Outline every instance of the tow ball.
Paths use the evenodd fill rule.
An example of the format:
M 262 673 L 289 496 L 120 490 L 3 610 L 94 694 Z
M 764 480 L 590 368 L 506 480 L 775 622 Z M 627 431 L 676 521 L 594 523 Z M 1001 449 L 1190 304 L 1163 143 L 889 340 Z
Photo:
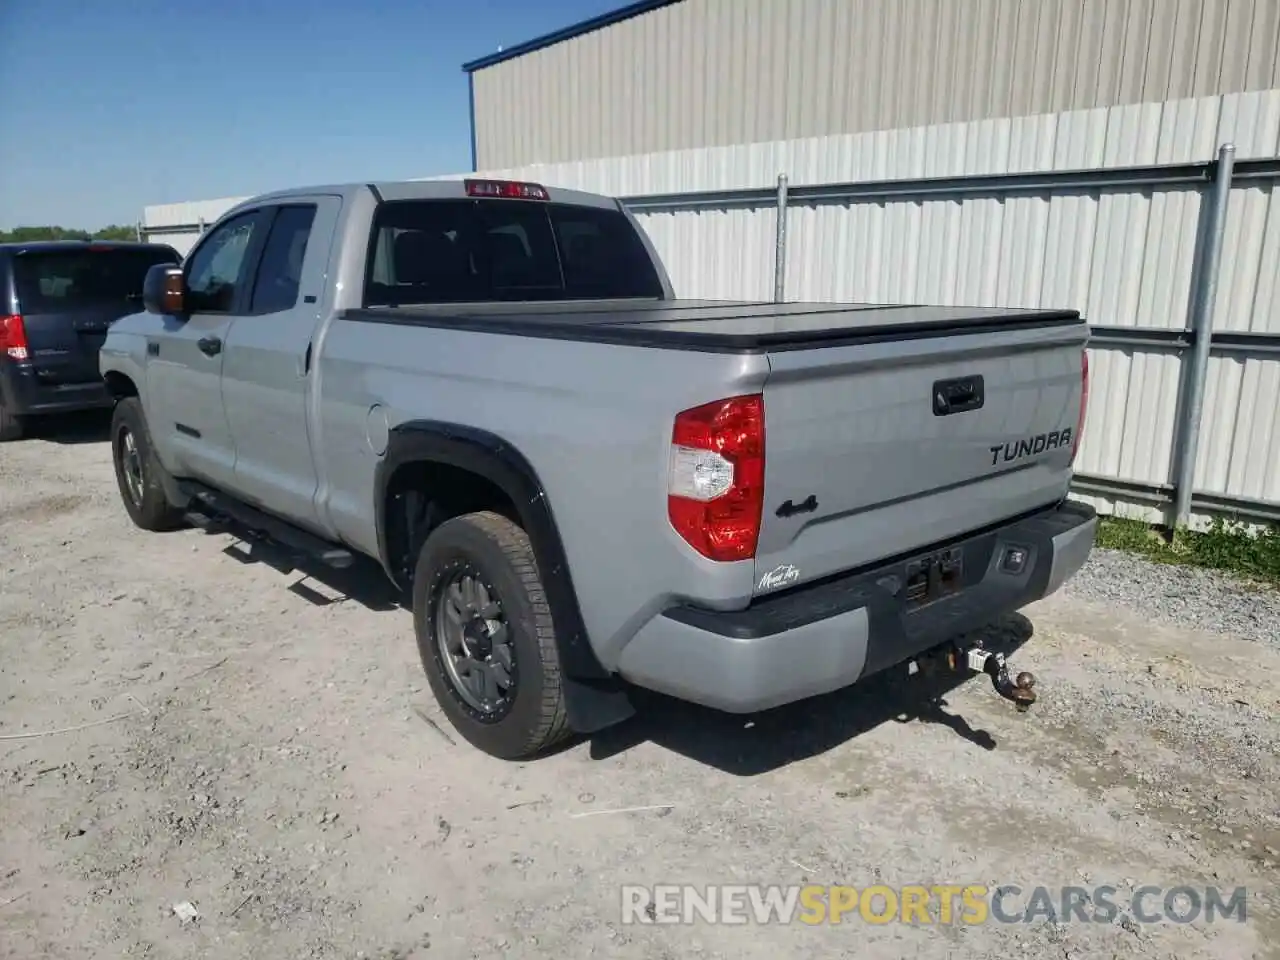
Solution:
M 1003 653 L 987 651 L 981 648 L 957 649 L 948 652 L 948 663 L 953 671 L 963 666 L 970 670 L 986 674 L 991 677 L 994 688 L 999 695 L 1013 702 L 1018 712 L 1026 712 L 1036 700 L 1034 689 L 1036 680 L 1033 674 L 1023 671 L 1012 677 Z
M 968 648 L 952 647 L 945 651 L 945 662 L 951 671 L 967 670 L 984 674 L 990 677 L 996 691 L 1000 696 L 1013 702 L 1018 712 L 1026 712 L 1037 699 L 1035 691 L 1036 678 L 1032 673 L 1024 671 L 1012 676 L 1004 654 L 997 652 L 991 652 L 979 647 Z M 913 660 L 908 671 L 914 674 L 918 668 Z

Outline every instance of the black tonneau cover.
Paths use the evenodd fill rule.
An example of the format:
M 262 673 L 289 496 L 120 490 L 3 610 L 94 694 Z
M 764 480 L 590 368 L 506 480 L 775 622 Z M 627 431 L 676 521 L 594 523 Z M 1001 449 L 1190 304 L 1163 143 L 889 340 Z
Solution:
M 1078 311 L 876 304 L 744 302 L 704 300 L 625 300 L 463 304 L 381 307 L 346 311 L 339 320 L 458 329 L 478 332 L 715 352 L 758 352 L 915 339 L 1074 324 L 1082 322 Z

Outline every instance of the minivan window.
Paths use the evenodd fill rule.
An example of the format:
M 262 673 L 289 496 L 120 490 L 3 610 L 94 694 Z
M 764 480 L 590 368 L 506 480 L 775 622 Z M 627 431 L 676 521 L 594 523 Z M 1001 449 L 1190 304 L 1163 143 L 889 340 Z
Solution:
M 636 229 L 620 211 L 563 204 L 514 200 L 427 200 L 390 202 L 381 205 L 375 215 L 364 301 L 366 306 L 497 301 L 660 298 L 663 292 L 657 271 Z
M 26 314 L 59 312 L 103 305 L 122 305 L 131 300 L 137 301 L 139 310 L 144 279 L 149 268 L 158 263 L 179 263 L 177 255 L 166 249 L 95 249 L 88 246 L 82 250 L 25 251 L 14 258 L 13 269 L 19 308 Z

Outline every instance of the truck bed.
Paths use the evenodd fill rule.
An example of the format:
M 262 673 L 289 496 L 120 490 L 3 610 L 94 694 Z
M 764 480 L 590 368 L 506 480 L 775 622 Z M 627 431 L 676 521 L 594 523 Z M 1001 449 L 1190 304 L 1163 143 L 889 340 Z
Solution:
M 755 353 L 1031 329 L 1082 323 L 1078 311 L 949 306 L 692 300 L 672 300 L 462 304 L 371 308 L 347 311 L 340 318 L 347 321 L 471 330 L 476 332 L 710 352 Z
M 1089 328 L 1077 311 L 946 306 L 681 300 L 384 306 L 351 311 L 342 320 L 515 336 L 764 359 L 767 372 L 762 382 L 766 458 L 762 512 L 754 570 L 754 593 L 758 595 L 852 570 L 1047 507 L 1067 495 L 1083 394 L 1082 361 Z M 668 440 L 676 409 L 649 403 L 636 430 Z M 661 366 L 630 364 L 619 356 L 608 374 L 619 383 L 632 382 L 636 368 L 662 380 Z M 598 385 L 583 389 L 568 371 L 559 386 L 588 405 L 603 398 Z M 671 360 L 672 371 L 689 369 Z

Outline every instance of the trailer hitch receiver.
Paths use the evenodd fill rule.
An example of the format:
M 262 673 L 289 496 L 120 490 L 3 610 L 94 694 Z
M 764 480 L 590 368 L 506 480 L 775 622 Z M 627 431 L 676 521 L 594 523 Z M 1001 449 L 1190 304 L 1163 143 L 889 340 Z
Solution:
M 1026 712 L 1037 699 L 1035 691 L 1036 678 L 1029 672 L 1020 672 L 1015 676 L 1011 675 L 1007 661 L 1002 653 L 988 651 L 980 647 L 964 650 L 955 647 L 947 653 L 947 662 L 952 670 L 967 669 L 990 676 L 996 692 L 1013 703 L 1019 712 Z

